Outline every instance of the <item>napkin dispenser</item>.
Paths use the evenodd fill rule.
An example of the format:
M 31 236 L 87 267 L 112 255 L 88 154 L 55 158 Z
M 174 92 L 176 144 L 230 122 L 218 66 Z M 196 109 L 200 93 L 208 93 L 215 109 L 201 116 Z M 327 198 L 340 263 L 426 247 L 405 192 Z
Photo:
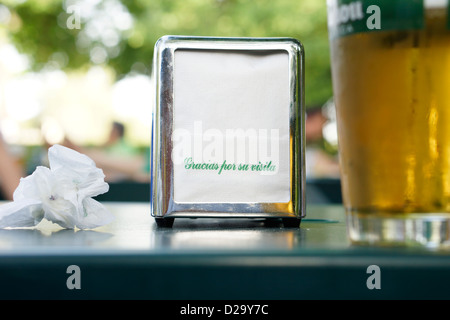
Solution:
M 155 45 L 153 64 L 153 74 L 155 86 L 155 100 L 153 111 L 151 165 L 151 212 L 159 227 L 171 227 L 175 218 L 254 218 L 277 219 L 286 227 L 298 227 L 305 214 L 304 125 L 305 116 L 304 103 L 304 51 L 300 42 L 290 38 L 224 38 L 210 37 L 164 36 Z

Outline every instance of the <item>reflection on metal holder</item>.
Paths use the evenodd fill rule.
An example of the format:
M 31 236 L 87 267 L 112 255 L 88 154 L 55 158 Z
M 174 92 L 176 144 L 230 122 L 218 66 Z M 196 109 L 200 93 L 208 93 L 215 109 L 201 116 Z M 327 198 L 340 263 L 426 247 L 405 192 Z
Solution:
M 152 215 L 160 227 L 171 227 L 175 218 L 254 218 L 281 219 L 286 227 L 298 227 L 305 214 L 304 130 L 304 52 L 301 44 L 297 40 L 288 38 L 232 38 L 165 36 L 156 43 L 153 62 L 156 96 L 153 112 L 152 145 L 151 169 L 152 173 L 151 192 Z M 251 64 L 248 70 L 256 70 L 254 76 L 250 72 L 245 75 L 252 79 L 266 74 L 268 82 L 272 77 L 263 69 L 258 70 L 258 66 L 264 65 L 263 60 L 281 54 L 285 62 L 286 85 L 276 84 L 282 99 L 272 99 L 277 102 L 269 105 L 278 120 L 270 127 L 271 116 L 262 111 L 249 120 L 253 127 L 258 127 L 259 116 L 263 119 L 259 128 L 263 128 L 270 132 L 279 123 L 285 123 L 286 128 L 279 128 L 281 142 L 268 139 L 282 150 L 279 154 L 279 177 L 275 175 L 262 176 L 249 172 L 242 174 L 242 183 L 248 183 L 249 187 L 239 191 L 237 172 L 230 173 L 231 178 L 224 178 L 225 174 L 220 174 L 197 170 L 188 171 L 183 169 L 184 164 L 177 163 L 174 155 L 175 141 L 174 132 L 179 129 L 181 119 L 191 119 L 195 113 L 196 121 L 203 122 L 211 127 L 211 117 L 205 120 L 197 109 L 191 110 L 185 99 L 177 98 L 189 83 L 177 80 L 181 71 L 177 73 L 177 68 L 184 68 L 180 58 L 177 62 L 176 57 L 179 52 L 191 54 L 195 62 L 202 64 L 203 59 L 211 54 L 233 55 L 233 61 L 239 61 L 240 55 Z M 215 105 L 211 104 L 212 114 L 217 114 L 217 123 L 222 125 L 221 118 L 226 110 L 218 106 L 227 103 L 227 95 L 216 97 L 219 105 Z M 249 81 L 241 92 L 255 92 L 255 84 Z M 227 192 L 222 195 L 207 194 L 218 186 Z M 224 81 L 221 85 L 225 92 L 235 84 Z M 234 115 L 238 123 L 246 120 L 244 115 Z M 258 183 L 265 188 L 266 192 L 258 195 Z M 269 73 L 273 69 L 275 73 L 285 75 L 266 63 Z M 198 88 L 199 105 L 203 92 L 207 88 Z M 228 67 L 220 66 L 221 70 L 227 69 L 233 75 L 233 66 Z M 275 195 L 279 190 L 286 190 L 286 194 Z M 196 180 L 196 174 L 207 180 Z M 182 195 L 188 185 L 191 190 Z M 201 190 L 205 190 L 201 196 L 196 196 Z M 258 105 L 248 105 L 256 110 Z M 205 160 L 204 163 L 211 164 L 212 160 Z M 211 181 L 206 185 L 200 181 Z M 217 64 L 221 64 L 223 60 L 217 60 Z M 231 184 L 224 181 L 236 181 Z M 211 74 L 215 72 L 213 67 Z

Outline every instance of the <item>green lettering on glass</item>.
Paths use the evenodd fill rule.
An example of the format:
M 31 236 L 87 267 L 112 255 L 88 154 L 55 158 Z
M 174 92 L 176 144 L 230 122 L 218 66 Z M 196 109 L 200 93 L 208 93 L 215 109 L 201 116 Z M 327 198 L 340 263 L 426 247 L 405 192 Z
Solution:
M 358 33 L 397 30 L 411 30 L 422 29 L 424 26 L 424 5 L 423 0 L 327 0 L 328 18 L 329 39 L 333 39 Z

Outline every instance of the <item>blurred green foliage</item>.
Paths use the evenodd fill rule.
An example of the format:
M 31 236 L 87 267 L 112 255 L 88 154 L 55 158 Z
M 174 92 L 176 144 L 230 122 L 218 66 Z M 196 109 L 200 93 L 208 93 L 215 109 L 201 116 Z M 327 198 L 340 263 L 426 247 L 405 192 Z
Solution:
M 292 37 L 302 41 L 306 55 L 306 106 L 323 104 L 332 94 L 329 60 L 329 54 L 325 0 L 172 0 L 98 0 L 32 0 L 24 1 L 2 0 L 12 14 L 6 29 L 10 39 L 20 51 L 29 55 L 35 70 L 54 66 L 66 69 L 80 69 L 96 63 L 106 64 L 114 69 L 118 79 L 131 72 L 150 73 L 154 44 L 163 35 L 237 36 L 242 37 Z M 80 20 L 80 28 L 69 29 L 66 21 L 78 13 Z M 132 24 L 127 26 L 127 15 L 132 18 Z M 115 27 L 110 23 L 117 21 L 122 24 Z M 105 39 L 100 33 L 110 35 Z M 116 20 L 121 13 L 122 19 Z

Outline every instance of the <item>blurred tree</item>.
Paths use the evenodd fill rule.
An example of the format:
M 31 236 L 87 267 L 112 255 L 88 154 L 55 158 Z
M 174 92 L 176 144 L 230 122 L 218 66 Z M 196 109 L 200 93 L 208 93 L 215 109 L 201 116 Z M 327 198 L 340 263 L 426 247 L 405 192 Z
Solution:
M 33 70 L 48 68 L 79 69 L 94 64 L 104 64 L 114 69 L 118 79 L 131 72 L 149 74 L 154 45 L 158 38 L 166 34 L 179 35 L 228 36 L 251 37 L 292 37 L 301 41 L 305 47 L 306 57 L 306 105 L 323 104 L 332 95 L 329 59 L 329 53 L 325 1 L 309 0 L 260 0 L 256 1 L 238 0 L 125 0 L 33 0 L 25 1 L 2 0 L 9 10 L 11 17 L 6 25 L 8 35 L 19 51 L 30 55 Z

